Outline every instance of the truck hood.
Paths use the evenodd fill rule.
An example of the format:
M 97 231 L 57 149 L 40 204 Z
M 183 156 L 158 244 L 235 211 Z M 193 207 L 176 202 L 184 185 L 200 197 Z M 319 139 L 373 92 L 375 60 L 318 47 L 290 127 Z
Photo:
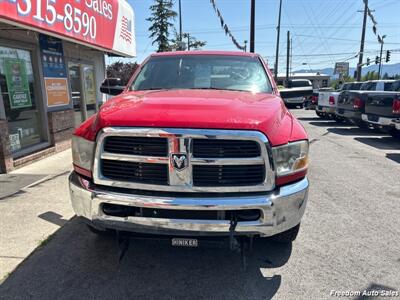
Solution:
M 105 103 L 96 117 L 92 121 L 91 128 L 97 132 L 102 128 L 111 126 L 134 127 L 192 128 L 254 130 L 263 132 L 268 138 L 272 145 L 280 145 L 291 141 L 292 137 L 293 117 L 286 109 L 280 97 L 272 94 L 231 91 L 213 90 L 154 90 L 152 91 L 140 91 L 126 92 Z M 82 135 L 78 128 L 75 134 Z M 85 123 L 81 126 L 84 130 Z

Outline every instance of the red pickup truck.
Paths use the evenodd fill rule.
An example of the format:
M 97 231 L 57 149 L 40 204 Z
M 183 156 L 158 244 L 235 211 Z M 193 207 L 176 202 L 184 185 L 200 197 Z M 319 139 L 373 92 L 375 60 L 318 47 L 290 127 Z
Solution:
M 74 211 L 87 222 L 91 229 L 98 233 L 108 229 L 152 235 L 163 235 L 171 237 L 174 245 L 197 245 L 197 238 L 202 236 L 266 237 L 274 236 L 278 241 L 291 242 L 296 238 L 307 201 L 309 183 L 307 178 L 309 141 L 304 128 L 286 108 L 270 72 L 261 56 L 252 53 L 199 51 L 195 52 L 174 52 L 153 54 L 139 67 L 126 87 L 122 88 L 115 79 L 106 79 L 100 90 L 117 96 L 105 103 L 98 113 L 82 124 L 73 134 L 72 145 L 74 170 L 68 179 Z

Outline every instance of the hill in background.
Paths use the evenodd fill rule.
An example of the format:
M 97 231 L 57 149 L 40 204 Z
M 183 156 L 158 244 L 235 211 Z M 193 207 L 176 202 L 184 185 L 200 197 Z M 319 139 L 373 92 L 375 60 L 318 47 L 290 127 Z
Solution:
M 397 64 L 383 64 L 381 73 L 382 75 L 386 73 L 391 77 L 392 76 L 399 75 L 400 73 L 400 63 L 395 63 Z M 326 74 L 335 77 L 337 76 L 333 74 L 335 68 L 331 67 L 333 68 L 316 69 L 312 69 L 312 71 L 309 70 L 311 69 L 306 69 L 296 70 L 293 72 L 319 72 L 322 74 Z M 366 72 L 371 72 L 373 71 L 378 72 L 379 65 L 374 65 L 376 64 L 365 67 L 362 68 L 362 75 L 364 75 L 368 73 Z M 355 68 L 350 68 L 349 76 L 353 76 L 354 74 Z

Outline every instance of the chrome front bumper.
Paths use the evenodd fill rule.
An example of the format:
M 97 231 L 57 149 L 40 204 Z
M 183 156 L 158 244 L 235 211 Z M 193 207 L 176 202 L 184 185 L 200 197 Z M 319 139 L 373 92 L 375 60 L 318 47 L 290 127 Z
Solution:
M 234 234 L 248 235 L 271 236 L 285 231 L 299 224 L 304 212 L 308 196 L 309 183 L 306 177 L 300 181 L 280 188 L 268 193 L 247 196 L 215 197 L 170 197 L 152 196 L 113 192 L 98 188 L 74 172 L 69 176 L 69 183 L 72 205 L 76 214 L 84 218 L 93 226 L 99 229 L 113 229 L 152 234 L 189 235 L 229 235 L 230 222 L 226 220 L 208 220 L 174 219 L 139 217 L 132 216 L 126 217 L 117 217 L 104 214 L 101 206 L 105 203 L 155 209 L 184 210 L 231 210 L 258 209 L 262 212 L 259 221 L 239 221 Z

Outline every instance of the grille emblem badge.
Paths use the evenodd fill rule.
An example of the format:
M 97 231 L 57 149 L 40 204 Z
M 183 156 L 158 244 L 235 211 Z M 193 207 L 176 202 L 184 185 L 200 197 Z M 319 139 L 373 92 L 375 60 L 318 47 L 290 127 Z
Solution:
M 185 154 L 172 154 L 172 159 L 174 168 L 179 171 L 180 171 L 186 168 L 188 165 L 187 155 Z

